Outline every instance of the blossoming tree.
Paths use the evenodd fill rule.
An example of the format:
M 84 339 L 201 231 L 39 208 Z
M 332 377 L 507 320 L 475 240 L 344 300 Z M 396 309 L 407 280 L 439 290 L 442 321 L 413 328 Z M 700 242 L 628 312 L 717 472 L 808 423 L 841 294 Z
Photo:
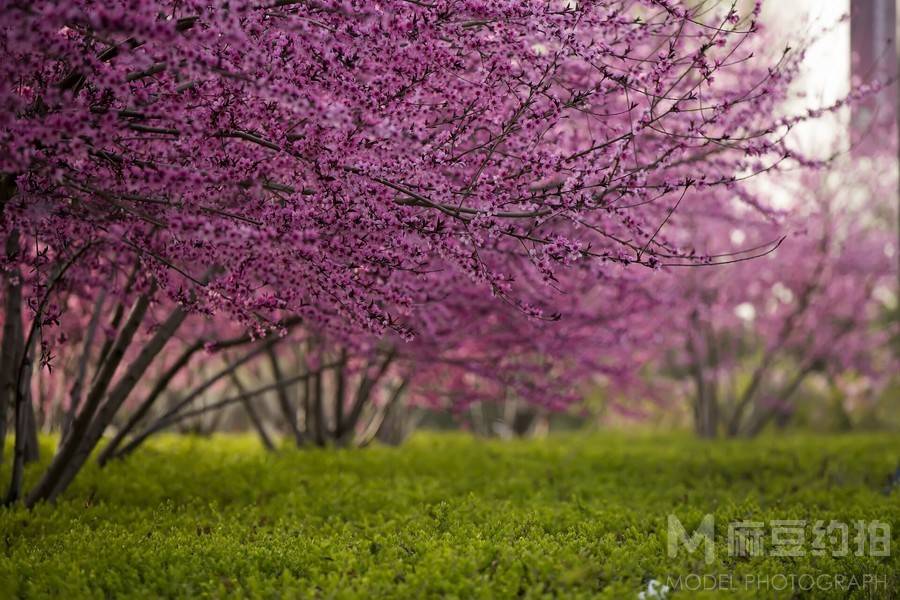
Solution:
M 234 341 L 287 334 L 289 324 L 349 348 L 398 347 L 424 371 L 453 363 L 484 385 L 509 387 L 554 407 L 574 395 L 547 383 L 587 372 L 586 344 L 604 344 L 603 369 L 623 373 L 628 357 L 616 349 L 636 346 L 643 329 L 632 317 L 678 299 L 658 295 L 646 279 L 659 269 L 745 260 L 771 252 L 779 238 L 716 256 L 699 253 L 688 231 L 670 222 L 680 206 L 722 217 L 734 214 L 730 197 L 766 212 L 764 203 L 740 190 L 743 179 L 787 165 L 812 165 L 789 147 L 789 128 L 812 115 L 774 116 L 799 65 L 800 53 L 754 57 L 763 45 L 752 13 L 740 16 L 733 6 L 711 11 L 666 0 L 617 1 L 403 0 L 375 3 L 352 0 L 237 2 L 143 0 L 76 2 L 7 2 L 0 9 L 0 120 L 1 205 L 5 254 L 4 406 L 14 396 L 17 437 L 10 502 L 19 498 L 33 361 L 50 368 L 58 348 L 57 324 L 72 318 L 83 332 L 81 356 L 97 364 L 74 368 L 78 390 L 62 445 L 26 503 L 55 498 L 68 485 L 136 388 L 156 396 L 211 338 L 196 334 L 180 355 L 167 352 L 173 338 L 196 330 L 184 323 L 205 317 L 217 328 L 238 327 Z M 461 380 L 442 373 L 429 378 L 423 390 L 449 376 L 447 399 L 457 397 Z M 150 384 L 151 365 L 169 370 Z M 321 365 L 297 376 L 307 381 Z
M 853 372 L 868 379 L 874 394 L 898 366 L 888 350 L 890 335 L 896 335 L 896 324 L 888 321 L 890 290 L 895 286 L 897 244 L 891 199 L 896 180 L 894 156 L 879 154 L 849 166 L 846 158 L 826 174 L 808 174 L 789 187 L 786 181 L 779 184 L 790 191 L 792 212 L 776 221 L 723 222 L 709 243 L 721 246 L 767 238 L 775 231 L 790 231 L 790 236 L 776 252 L 755 261 L 729 265 L 700 276 L 696 272 L 671 282 L 685 303 L 669 315 L 668 340 L 659 345 L 659 354 L 675 373 L 691 381 L 695 427 L 700 436 L 755 435 L 773 421 L 782 421 L 795 411 L 798 392 L 811 375 L 820 374 L 833 382 L 840 373 Z

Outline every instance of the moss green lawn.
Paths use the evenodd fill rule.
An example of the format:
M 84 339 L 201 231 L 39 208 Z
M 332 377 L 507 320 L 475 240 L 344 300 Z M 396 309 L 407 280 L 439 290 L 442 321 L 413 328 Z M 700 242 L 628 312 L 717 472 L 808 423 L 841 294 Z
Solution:
M 544 440 L 505 442 L 476 440 L 460 434 L 420 434 L 401 448 L 264 452 L 252 437 L 162 437 L 124 463 L 84 472 L 56 507 L 0 509 L 0 596 L 25 598 L 136 597 L 234 597 L 287 598 L 560 597 L 636 598 L 652 579 L 683 584 L 667 597 L 900 598 L 900 489 L 886 490 L 887 479 L 900 462 L 900 437 L 884 435 L 768 438 L 747 442 L 705 442 L 678 435 L 573 434 Z M 726 532 L 729 521 L 766 522 L 791 519 L 807 521 L 804 557 L 729 557 Z M 849 557 L 811 556 L 813 521 L 879 521 L 892 526 L 891 556 L 856 556 L 852 539 Z M 667 556 L 667 517 L 671 512 L 692 532 L 707 512 L 715 515 L 716 558 L 707 565 L 702 551 Z M 717 576 L 719 591 L 699 591 L 691 574 Z M 785 589 L 779 576 L 808 576 Z M 847 585 L 821 589 L 843 575 Z M 810 577 L 828 575 L 809 591 Z

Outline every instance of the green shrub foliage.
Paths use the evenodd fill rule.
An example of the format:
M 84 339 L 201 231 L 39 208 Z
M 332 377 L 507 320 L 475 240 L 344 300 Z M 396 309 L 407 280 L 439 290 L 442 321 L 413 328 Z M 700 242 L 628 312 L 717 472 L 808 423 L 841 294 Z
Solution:
M 689 575 L 775 576 L 779 574 L 843 574 L 849 577 L 875 576 L 884 583 L 876 589 L 738 589 L 701 592 L 683 589 L 669 593 L 668 598 L 714 597 L 887 598 L 898 595 L 900 490 L 888 484 L 900 458 L 900 439 L 887 436 L 794 437 L 709 443 L 680 436 L 573 435 L 534 441 L 484 441 L 457 434 L 421 434 L 401 448 L 264 452 L 251 437 L 162 437 L 126 461 L 87 470 L 56 505 L 0 510 L 0 594 L 7 597 L 38 598 L 124 597 L 393 598 L 451 597 L 546 598 L 637 598 L 650 581 Z M 726 524 L 737 521 L 791 520 L 884 521 L 892 527 L 891 556 L 855 556 L 853 543 L 848 557 L 812 556 L 809 528 L 804 557 L 729 556 Z M 702 551 L 667 556 L 667 515 L 674 513 L 690 533 L 707 513 L 715 516 L 715 560 L 707 565 Z

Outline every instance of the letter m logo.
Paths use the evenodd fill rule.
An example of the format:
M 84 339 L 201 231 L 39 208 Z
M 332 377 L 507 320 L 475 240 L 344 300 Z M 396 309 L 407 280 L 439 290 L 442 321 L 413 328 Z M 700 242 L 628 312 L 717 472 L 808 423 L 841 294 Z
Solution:
M 714 515 L 710 514 L 705 515 L 696 531 L 689 537 L 683 525 L 675 515 L 671 514 L 668 517 L 668 532 L 667 539 L 668 557 L 673 558 L 677 557 L 679 544 L 683 545 L 689 553 L 695 553 L 701 544 L 705 544 L 705 559 L 707 564 L 711 564 L 715 559 L 714 530 Z

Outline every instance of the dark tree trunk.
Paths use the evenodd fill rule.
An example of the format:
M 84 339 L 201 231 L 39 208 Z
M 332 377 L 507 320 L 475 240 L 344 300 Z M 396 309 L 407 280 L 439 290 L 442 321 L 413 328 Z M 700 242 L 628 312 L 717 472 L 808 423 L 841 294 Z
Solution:
M 689 355 L 691 376 L 694 382 L 695 392 L 693 407 L 695 432 L 699 437 L 709 439 L 717 437 L 719 423 L 717 386 L 715 380 L 708 380 L 707 371 L 704 367 L 710 362 L 715 369 L 716 356 L 712 348 L 715 343 L 711 335 L 705 336 L 707 348 L 697 343 L 702 325 L 698 314 L 695 310 L 691 317 L 691 323 L 694 330 L 688 337 L 687 350 Z
M 297 412 L 290 400 L 286 386 L 278 385 L 276 393 L 279 406 L 290 432 L 294 438 L 296 445 L 300 446 L 304 444 L 306 440 L 303 433 L 300 429 L 297 422 Z M 284 379 L 281 366 L 274 348 L 270 346 L 267 351 L 274 380 L 281 383 Z
M 412 428 L 411 423 L 411 417 L 409 409 L 403 401 L 403 395 L 409 383 L 409 378 L 402 380 L 394 390 L 385 407 L 383 419 L 376 431 L 375 438 L 381 443 L 389 445 L 399 445 L 407 438 Z
M 341 349 L 339 357 L 338 363 L 334 370 L 335 383 L 334 402 L 334 425 L 332 437 L 339 440 L 341 433 L 341 423 L 344 418 L 344 408 L 346 384 L 346 375 L 345 371 L 347 362 L 347 354 L 346 349 Z
M 811 363 L 798 371 L 777 397 L 778 401 L 778 408 L 761 411 L 756 414 L 747 428 L 745 434 L 748 438 L 758 436 L 771 421 L 779 416 L 784 410 L 790 401 L 792 397 L 806 378 L 815 368 L 815 364 Z
M 274 390 L 279 386 L 287 387 L 309 380 L 310 375 L 306 373 L 294 376 L 285 380 L 266 385 L 236 396 L 217 401 L 199 408 L 183 411 L 184 406 L 179 403 L 167 411 L 166 414 L 145 430 L 137 439 L 142 440 L 166 428 L 240 402 L 247 401 L 261 396 Z M 128 454 L 133 448 L 133 441 L 116 456 Z
M 24 440 L 24 463 L 29 464 L 39 460 L 40 454 L 38 435 L 38 425 L 35 412 L 31 381 L 33 372 L 34 358 L 34 343 L 32 343 L 26 365 L 26 369 L 23 375 L 23 396 L 22 409 L 24 412 L 24 428 L 23 432 Z
M 95 412 L 99 406 L 111 381 L 149 306 L 151 294 L 147 293 L 138 298 L 128 318 L 111 346 L 107 357 L 99 371 L 85 400 L 84 406 L 72 425 L 68 440 L 61 447 L 41 479 L 25 501 L 30 506 L 41 500 L 47 500 L 55 496 L 57 490 L 87 433 Z
M 340 445 L 348 445 L 352 440 L 364 408 L 369 402 L 373 391 L 378 383 L 387 372 L 395 356 L 395 352 L 392 348 L 387 354 L 379 366 L 374 376 L 370 377 L 369 373 L 371 366 L 365 369 L 357 389 L 351 409 L 346 418 L 339 426 L 340 434 L 336 441 Z
M 246 412 L 264 447 L 269 451 L 275 451 L 275 445 L 267 431 L 263 422 L 253 403 L 249 400 L 247 390 L 237 373 L 232 373 L 231 377 L 236 389 L 242 398 L 241 404 Z
M 123 458 L 134 451 L 153 434 L 163 429 L 173 422 L 181 420 L 182 411 L 214 384 L 260 354 L 278 342 L 279 338 L 275 337 L 245 354 L 240 358 L 204 381 L 201 385 L 197 386 L 186 396 L 180 399 L 161 416 L 137 434 L 123 447 L 110 457 Z
M 108 394 L 106 400 L 96 413 L 95 417 L 90 423 L 83 438 L 77 446 L 55 485 L 45 498 L 29 497 L 29 507 L 37 500 L 44 499 L 52 501 L 67 488 L 84 464 L 118 411 L 149 366 L 182 324 L 188 314 L 180 306 L 175 308 L 166 320 L 159 327 L 152 338 L 146 343 L 125 372 Z
M 894 79 L 893 86 L 887 88 L 864 102 L 852 105 L 851 132 L 854 142 L 853 153 L 863 157 L 882 152 L 884 148 L 883 136 L 894 127 L 894 136 L 900 136 L 900 84 L 897 80 L 900 63 L 897 40 L 896 0 L 851 0 L 851 66 L 852 82 L 854 86 L 874 80 L 884 82 Z M 898 233 L 900 237 L 900 176 L 896 182 L 898 189 L 897 199 Z M 900 139 L 895 139 L 897 155 L 897 165 L 900 169 Z M 900 282 L 900 267 L 896 273 Z
M 60 444 L 65 440 L 76 417 L 83 393 L 83 388 L 95 335 L 102 315 L 102 310 L 105 303 L 106 294 L 105 290 L 101 290 L 98 295 L 90 321 L 88 325 L 82 345 L 81 354 L 78 359 L 78 363 L 74 381 L 70 391 L 70 400 L 68 409 L 64 417 L 61 429 Z
M 47 281 L 46 288 L 36 310 L 23 345 L 24 349 L 20 356 L 20 361 L 14 366 L 16 375 L 15 415 L 16 419 L 16 437 L 13 466 L 10 484 L 5 500 L 6 505 L 17 503 L 21 495 L 24 466 L 28 455 L 37 453 L 36 421 L 31 407 L 31 378 L 33 367 L 33 351 L 38 338 L 36 334 L 43 321 L 46 307 L 54 289 L 70 267 L 79 259 L 88 248 L 89 244 L 78 250 L 67 260 L 59 264 Z M 15 328 L 21 338 L 23 330 L 21 320 L 17 320 Z M 31 435 L 30 430 L 34 431 L 33 439 L 29 442 Z M 28 445 L 33 446 L 29 451 Z
M 312 375 L 311 382 L 311 388 L 313 395 L 314 419 L 314 433 L 316 444 L 321 447 L 326 446 L 326 435 L 327 425 L 325 421 L 325 417 L 322 376 L 322 371 L 318 370 Z
M 144 418 L 158 398 L 167 388 L 171 381 L 183 367 L 187 365 L 193 355 L 203 347 L 203 342 L 197 342 L 182 353 L 172 366 L 164 372 L 146 398 L 129 417 L 125 425 L 117 431 L 112 440 L 103 448 L 97 459 L 100 466 L 104 466 L 109 460 L 115 456 L 118 449 L 124 440 L 133 430 L 140 421 Z
M 114 310 L 109 329 L 106 339 L 99 353 L 95 371 L 92 380 L 96 380 L 102 369 L 114 342 L 122 319 L 124 315 L 126 298 L 131 291 L 137 279 L 139 272 L 140 262 L 137 260 L 135 265 L 129 276 L 122 294 L 122 298 L 117 304 Z
M 13 464 L 11 477 L 5 500 L 6 506 L 17 502 L 21 496 L 26 458 L 29 443 L 28 439 L 29 419 L 30 391 L 29 393 L 32 369 L 31 360 L 26 360 L 18 370 L 15 409 L 15 436 Z
M 851 0 L 851 73 L 853 87 L 876 80 L 884 83 L 898 76 L 898 62 L 896 38 L 896 0 Z M 854 150 L 857 154 L 869 154 L 883 149 L 883 139 L 879 133 L 888 130 L 895 125 L 897 116 L 897 90 L 886 88 L 878 94 L 852 107 L 851 127 L 855 138 L 859 141 Z
M 18 270 L 13 270 L 7 280 L 5 294 L 3 336 L 0 345 L 0 462 L 2 462 L 7 428 L 7 413 L 13 405 L 16 395 L 16 369 L 21 360 L 22 344 L 22 323 L 21 318 L 22 294 Z M 18 233 L 14 231 L 7 236 L 5 251 L 8 259 L 14 257 L 18 252 Z

